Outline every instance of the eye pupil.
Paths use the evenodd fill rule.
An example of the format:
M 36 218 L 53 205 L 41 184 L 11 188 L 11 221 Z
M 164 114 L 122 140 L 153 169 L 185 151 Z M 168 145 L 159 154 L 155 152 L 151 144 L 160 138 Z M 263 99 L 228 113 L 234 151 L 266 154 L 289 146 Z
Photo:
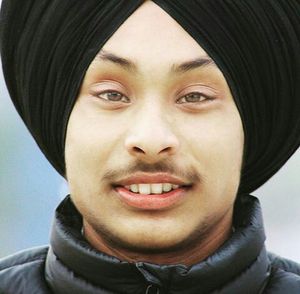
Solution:
M 192 93 L 187 95 L 186 94 L 185 98 L 187 102 L 196 102 L 200 100 L 202 99 L 200 98 L 204 97 L 200 94 L 198 93 Z
M 120 93 L 116 92 L 109 92 L 106 94 L 108 99 L 112 101 L 117 101 L 121 100 L 122 96 Z

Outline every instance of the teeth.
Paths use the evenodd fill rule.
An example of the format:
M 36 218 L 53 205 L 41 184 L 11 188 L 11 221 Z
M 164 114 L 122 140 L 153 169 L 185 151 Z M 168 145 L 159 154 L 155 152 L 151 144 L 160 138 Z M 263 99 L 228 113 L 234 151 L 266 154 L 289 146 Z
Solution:
M 125 188 L 135 193 L 146 194 L 144 195 L 155 194 L 161 194 L 164 192 L 168 192 L 172 190 L 172 189 L 176 189 L 180 186 L 179 185 L 175 185 L 168 183 L 155 183 L 153 184 L 133 184 L 129 186 L 126 186 Z
M 163 190 L 164 192 L 168 192 L 172 190 L 172 184 L 166 183 L 164 183 L 163 186 Z
M 139 193 L 142 194 L 147 194 L 145 195 L 151 194 L 151 185 L 147 184 L 140 184 L 138 185 L 139 191 Z
M 151 190 L 152 194 L 161 194 L 163 190 L 162 186 L 164 185 L 160 184 L 151 184 Z
M 139 191 L 138 185 L 134 184 L 132 185 L 130 185 L 130 190 L 135 193 L 138 193 Z

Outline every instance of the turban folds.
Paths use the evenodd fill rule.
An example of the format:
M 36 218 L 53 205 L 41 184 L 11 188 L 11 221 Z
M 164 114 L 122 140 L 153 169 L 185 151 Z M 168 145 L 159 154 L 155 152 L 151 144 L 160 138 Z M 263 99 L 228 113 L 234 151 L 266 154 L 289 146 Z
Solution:
M 185 29 L 213 59 L 223 73 L 230 88 L 242 120 L 245 136 L 244 159 L 239 193 L 249 193 L 264 183 L 284 164 L 300 145 L 300 0 L 294 0 L 154 0 L 163 9 Z M 81 86 L 86 70 L 103 45 L 118 28 L 144 1 L 140 0 L 87 0 L 83 2 L 76 0 L 3 0 L 1 11 L 1 52 L 4 74 L 10 95 L 19 113 L 38 144 L 48 159 L 60 174 L 65 175 L 64 149 L 67 123 Z

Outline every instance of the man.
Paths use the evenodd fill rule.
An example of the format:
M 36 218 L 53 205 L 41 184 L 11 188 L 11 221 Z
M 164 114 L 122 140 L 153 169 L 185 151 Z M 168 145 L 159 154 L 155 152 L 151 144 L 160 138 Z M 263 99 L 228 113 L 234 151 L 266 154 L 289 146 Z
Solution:
M 1 52 L 7 85 L 17 109 L 42 150 L 54 166 L 68 180 L 71 194 L 57 208 L 52 231 L 50 246 L 26 251 L 3 260 L 0 265 L 0 293 L 263 293 L 300 293 L 299 265 L 266 252 L 264 245 L 265 236 L 258 200 L 248 194 L 269 179 L 298 148 L 300 141 L 299 97 L 300 62 L 298 56 L 300 48 L 300 4 L 297 0 L 237 1 L 92 1 L 25 1 L 7 0 L 3 3 L 1 18 Z

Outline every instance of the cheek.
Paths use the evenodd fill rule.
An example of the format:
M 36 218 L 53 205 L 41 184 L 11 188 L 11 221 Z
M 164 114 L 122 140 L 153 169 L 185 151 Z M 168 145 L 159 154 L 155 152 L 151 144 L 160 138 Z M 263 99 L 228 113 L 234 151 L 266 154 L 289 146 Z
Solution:
M 90 112 L 82 107 L 77 107 L 75 106 L 70 117 L 67 130 L 65 149 L 67 176 L 70 185 L 78 183 L 85 185 L 88 183 L 97 183 L 102 172 L 105 168 L 112 153 L 116 152 L 115 150 L 120 145 L 120 141 L 125 131 L 125 125 L 122 119 L 112 119 L 108 116 Z
M 235 189 L 239 182 L 242 162 L 244 140 L 242 124 L 237 110 L 234 109 L 224 110 L 208 117 L 199 117 L 198 121 L 192 124 L 194 127 L 192 132 L 187 129 L 185 131 L 186 142 L 191 154 L 192 158 L 199 169 L 200 174 L 202 174 L 205 183 L 209 186 L 213 186 L 217 189 L 222 187 L 224 189 L 226 187 Z

